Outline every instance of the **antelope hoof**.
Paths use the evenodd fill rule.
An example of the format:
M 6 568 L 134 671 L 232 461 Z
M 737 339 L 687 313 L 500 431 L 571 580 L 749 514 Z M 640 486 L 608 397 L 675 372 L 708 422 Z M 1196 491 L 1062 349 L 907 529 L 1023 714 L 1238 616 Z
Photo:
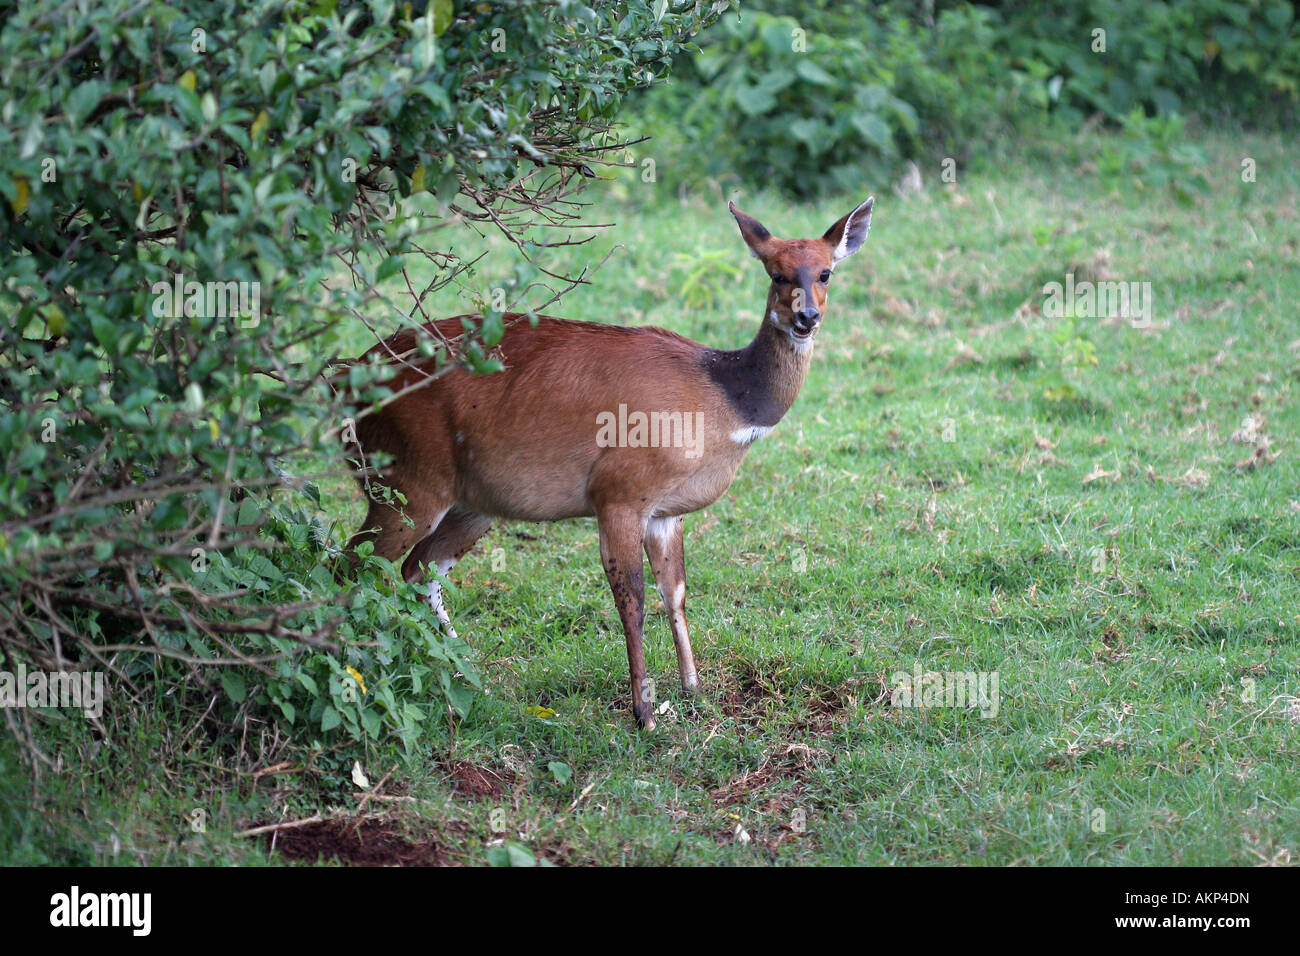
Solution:
M 634 714 L 638 727 L 645 731 L 651 731 L 655 729 L 656 725 L 656 720 L 654 714 L 653 705 L 649 703 L 644 703 L 638 707 L 634 705 Z

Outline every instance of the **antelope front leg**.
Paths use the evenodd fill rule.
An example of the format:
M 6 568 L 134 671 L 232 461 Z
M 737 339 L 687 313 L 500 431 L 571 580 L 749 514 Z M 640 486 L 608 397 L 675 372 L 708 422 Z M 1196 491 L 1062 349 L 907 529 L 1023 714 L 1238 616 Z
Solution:
M 644 602 L 644 577 L 641 550 L 645 526 L 644 518 L 634 512 L 618 509 L 601 511 L 598 517 L 601 558 L 621 620 L 625 634 L 630 674 L 633 712 L 639 726 L 650 731 L 655 726 L 653 694 L 646 679 L 643 644 Z
M 682 689 L 688 693 L 698 692 L 698 680 L 685 615 L 685 573 L 682 517 L 677 517 L 651 519 L 647 526 L 644 543 L 660 596 L 667 608 L 676 649 Z

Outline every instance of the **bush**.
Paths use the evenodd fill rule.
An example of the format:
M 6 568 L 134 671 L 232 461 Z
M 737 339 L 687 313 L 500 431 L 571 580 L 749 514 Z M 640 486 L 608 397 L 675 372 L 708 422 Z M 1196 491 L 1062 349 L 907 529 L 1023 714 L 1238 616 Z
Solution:
M 740 19 L 729 15 L 702 36 L 697 53 L 682 53 L 672 80 L 639 98 L 638 129 L 649 136 L 667 178 L 689 185 L 730 176 L 750 184 L 772 185 L 794 196 L 855 189 L 864 177 L 882 179 L 908 158 L 952 157 L 963 164 L 1024 135 L 1042 134 L 1061 126 L 1076 129 L 1095 116 L 1117 129 L 1128 129 L 1135 109 L 1149 116 L 1230 114 L 1243 123 L 1292 123 L 1300 88 L 1300 36 L 1286 0 L 1127 3 L 1123 0 L 986 5 L 903 3 L 868 8 L 817 0 L 801 7 L 796 18 L 780 14 L 789 5 L 747 1 Z
M 1094 112 L 1116 121 L 1138 107 L 1148 114 L 1229 113 L 1241 121 L 1268 122 L 1294 110 L 1300 75 L 1300 38 L 1290 4 L 1283 0 L 1199 0 L 1137 4 L 1114 0 L 1089 0 L 1083 4 L 1013 5 L 1006 10 L 1005 46 L 1011 66 L 1047 76 L 1055 100 L 1070 122 L 1079 122 Z
M 478 680 L 462 649 L 446 639 L 425 603 L 388 562 L 366 557 L 354 587 L 342 593 L 332 574 L 344 532 L 322 517 L 316 477 L 342 471 L 340 435 L 388 392 L 371 386 L 378 370 L 336 363 L 340 342 L 362 322 L 382 333 L 420 318 L 424 296 L 468 266 L 433 240 L 464 221 L 506 231 L 524 256 L 546 248 L 529 228 L 538 218 L 572 223 L 570 198 L 618 141 L 608 127 L 625 93 L 657 73 L 714 12 L 707 4 L 559 3 L 428 4 L 179 0 L 166 5 L 107 0 L 69 8 L 0 2 L 0 73 L 9 96 L 0 119 L 0 366 L 0 640 L 4 667 L 107 669 L 125 694 L 154 683 L 208 688 L 219 676 L 230 708 L 267 708 L 308 740 L 369 739 L 397 732 L 410 750 L 426 727 L 432 697 L 465 714 Z M 494 367 L 475 336 L 448 345 L 444 358 L 480 372 Z
M 828 188 L 847 189 L 856 185 L 864 160 L 898 155 L 899 141 L 910 143 L 918 130 L 915 110 L 891 93 L 891 77 L 873 58 L 865 41 L 854 34 L 843 38 L 807 32 L 794 18 L 758 12 L 727 18 L 710 34 L 709 42 L 681 65 L 682 78 L 654 94 L 646 105 L 645 129 L 666 141 L 653 145 L 679 157 L 675 165 L 709 177 L 733 173 L 749 182 L 769 184 L 796 195 L 809 195 Z

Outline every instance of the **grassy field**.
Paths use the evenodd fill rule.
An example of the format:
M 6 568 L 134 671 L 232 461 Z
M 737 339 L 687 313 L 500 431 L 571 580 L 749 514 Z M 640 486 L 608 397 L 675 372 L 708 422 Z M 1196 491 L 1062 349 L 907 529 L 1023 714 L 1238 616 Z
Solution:
M 779 236 L 816 235 L 872 192 L 878 200 L 867 246 L 838 270 L 808 383 L 791 413 L 749 456 L 726 497 L 687 520 L 688 613 L 704 690 L 698 700 L 680 698 L 669 629 L 656 596 L 647 619 L 648 668 L 666 708 L 655 733 L 637 733 L 626 708 L 626 660 L 620 626 L 599 565 L 595 519 L 552 525 L 498 525 L 453 574 L 452 618 L 475 649 L 491 693 L 421 764 L 390 776 L 358 850 L 350 825 L 307 839 L 285 830 L 276 845 L 290 854 L 399 862 L 424 854 L 443 862 L 547 861 L 571 864 L 1247 864 L 1300 862 L 1300 418 L 1294 393 L 1300 378 L 1300 173 L 1284 139 L 1240 137 L 1207 142 L 1209 193 L 1188 206 L 1144 182 L 1104 188 L 1082 144 L 1029 164 L 1008 163 L 903 197 L 882 182 L 818 206 L 794 207 L 758 193 L 738 201 Z M 288 751 L 289 773 L 259 775 L 189 737 L 162 713 L 132 715 L 111 758 L 73 740 L 65 757 L 77 772 L 43 775 L 38 798 L 20 783 L 11 741 L 0 752 L 4 840 L 16 860 L 143 863 L 276 861 L 263 842 L 231 836 L 245 826 L 357 805 L 343 765 Z M 636 182 L 599 212 L 619 225 L 596 240 L 594 254 L 622 243 L 595 280 L 551 310 L 573 318 L 665 326 L 716 347 L 741 347 L 755 332 L 766 283 L 718 196 L 684 202 Z M 1154 305 L 1147 328 L 1106 314 L 1063 322 L 1041 314 L 1043 283 L 1085 279 L 1149 282 Z M 895 707 L 898 671 L 997 675 L 997 713 L 975 707 Z M 363 758 L 372 784 L 398 761 L 380 747 Z M 1257 182 L 1241 182 L 1241 157 L 1257 160 Z M 206 834 L 187 825 L 194 806 L 205 807 Z M 355 527 L 360 500 L 338 501 Z M 448 293 L 439 304 L 448 314 L 466 309 Z

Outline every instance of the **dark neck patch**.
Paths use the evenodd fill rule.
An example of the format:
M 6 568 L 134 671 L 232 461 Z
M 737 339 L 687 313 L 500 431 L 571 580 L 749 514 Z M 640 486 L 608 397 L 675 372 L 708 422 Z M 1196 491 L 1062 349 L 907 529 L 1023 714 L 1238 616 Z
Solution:
M 703 367 L 713 381 L 723 390 L 731 407 L 745 425 L 772 427 L 779 422 L 788 409 L 788 404 L 783 403 L 778 388 L 779 377 L 778 356 L 774 354 L 773 347 L 776 343 L 766 329 L 762 329 L 752 342 L 744 348 L 734 351 L 706 349 L 702 357 Z

